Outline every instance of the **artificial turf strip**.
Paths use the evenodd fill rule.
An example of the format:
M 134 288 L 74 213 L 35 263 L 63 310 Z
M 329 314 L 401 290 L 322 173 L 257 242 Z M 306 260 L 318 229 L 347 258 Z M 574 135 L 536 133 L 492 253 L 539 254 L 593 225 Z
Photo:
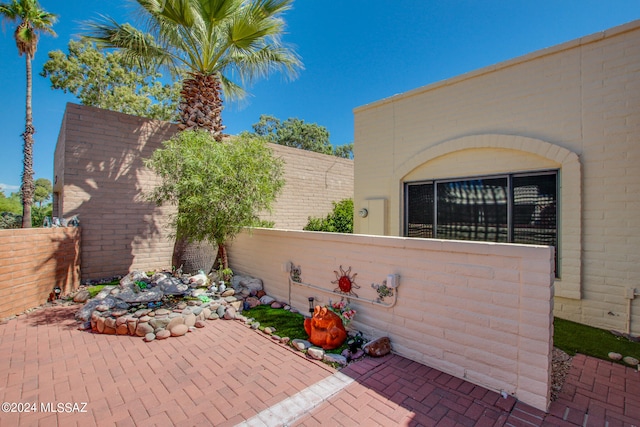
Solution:
M 276 335 L 283 337 L 289 337 L 291 340 L 298 339 L 308 340 L 308 336 L 304 328 L 304 316 L 298 313 L 293 313 L 289 311 L 281 309 L 274 309 L 267 305 L 260 305 L 251 309 L 243 311 L 243 315 L 248 318 L 252 318 L 256 321 L 260 323 L 259 329 L 263 331 L 265 327 L 273 327 L 276 331 Z
M 615 335 L 608 331 L 561 319 L 555 317 L 554 322 L 554 346 L 562 350 L 571 355 L 578 353 L 606 360 L 610 360 L 608 356 L 608 352 L 615 352 L 625 356 L 631 356 L 640 360 L 640 343 L 631 341 L 626 338 Z

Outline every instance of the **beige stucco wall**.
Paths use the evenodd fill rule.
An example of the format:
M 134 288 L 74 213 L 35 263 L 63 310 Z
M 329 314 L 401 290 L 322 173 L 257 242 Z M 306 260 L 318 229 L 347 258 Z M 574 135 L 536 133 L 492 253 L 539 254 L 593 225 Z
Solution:
M 175 209 L 170 206 L 159 207 L 145 201 L 144 194 L 159 183 L 157 176 L 143 166 L 143 159 L 150 157 L 153 151 L 176 132 L 176 127 L 172 124 L 76 104 L 68 104 L 62 124 L 54 157 L 54 216 L 69 218 L 77 214 L 83 227 L 82 246 L 82 279 L 104 278 L 126 273 L 134 269 L 170 268 L 173 244 L 166 226 L 168 216 Z M 277 227 L 302 229 L 310 216 L 324 216 L 332 210 L 332 202 L 353 197 L 353 161 L 272 144 L 274 155 L 285 161 L 285 186 L 273 207 L 273 212 L 264 214 L 263 219 L 273 221 Z
M 551 169 L 559 169 L 559 278 L 556 282 L 556 316 L 604 328 L 626 331 L 628 318 L 628 289 L 640 288 L 640 217 L 637 213 L 640 201 L 640 20 L 631 23 L 392 97 L 355 109 L 355 210 L 369 206 L 371 201 L 385 200 L 384 212 L 363 219 L 356 216 L 354 227 L 357 233 L 383 228 L 386 234 L 401 236 L 403 225 L 403 183 L 408 181 Z M 640 303 L 637 297 L 632 303 L 631 332 L 640 335 Z M 368 222 L 383 221 L 382 225 Z
M 351 299 L 350 306 L 358 312 L 350 327 L 363 332 L 367 338 L 389 336 L 395 353 L 480 385 L 514 395 L 520 400 L 544 411 L 549 405 L 552 331 L 553 289 L 553 250 L 549 247 L 376 236 L 265 229 L 257 229 L 250 233 L 242 233 L 228 249 L 232 270 L 262 278 L 266 292 L 304 312 L 308 312 L 308 298 L 313 297 L 316 304 L 339 301 L 342 296 L 328 292 L 337 288 L 335 271 L 349 271 L 358 287 L 352 290 L 364 301 Z M 371 283 L 381 284 L 389 274 L 399 274 L 395 306 L 385 307 L 370 303 L 378 297 Z M 318 288 L 312 288 L 289 283 L 288 263 L 301 267 L 302 281 Z M 394 300 L 387 297 L 384 302 L 390 304 Z

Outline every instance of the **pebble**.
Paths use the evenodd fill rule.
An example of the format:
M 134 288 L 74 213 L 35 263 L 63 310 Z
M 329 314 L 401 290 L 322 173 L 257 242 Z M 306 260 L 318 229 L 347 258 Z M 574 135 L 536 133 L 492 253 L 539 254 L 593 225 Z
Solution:
M 268 335 L 272 335 L 276 330 L 275 328 L 271 327 L 265 327 L 263 331 L 264 333 Z
M 270 307 L 274 309 L 279 309 L 283 307 L 283 306 L 284 305 L 279 302 L 275 301 L 271 303 Z
M 184 324 L 186 324 L 188 326 L 194 326 L 196 322 L 196 315 L 192 313 L 188 314 L 189 315 L 184 316 Z
M 226 289 L 221 295 L 222 297 L 226 297 L 233 296 L 235 294 L 235 290 L 233 289 Z
M 203 320 L 197 320 L 194 326 L 197 328 L 204 328 L 206 326 L 206 322 Z
M 170 314 L 171 313 L 170 310 L 163 308 L 159 308 L 161 309 L 157 309 L 156 312 L 155 312 L 157 316 L 165 316 Z
M 622 359 L 626 364 L 627 364 L 631 366 L 637 366 L 640 362 L 639 360 L 635 358 L 630 356 L 627 356 Z
M 145 322 L 139 322 L 135 331 L 136 335 L 140 337 L 143 337 L 149 333 L 155 332 L 152 326 Z
M 156 339 L 156 335 L 153 333 L 147 333 L 144 337 L 144 341 L 146 342 L 150 342 Z
M 175 327 L 179 325 L 184 324 L 184 318 L 180 317 L 176 317 L 176 318 L 171 319 L 166 328 L 167 329 L 170 331 Z
M 620 353 L 613 352 L 609 352 L 608 355 L 609 358 L 616 361 L 622 360 L 622 356 L 623 357 Z

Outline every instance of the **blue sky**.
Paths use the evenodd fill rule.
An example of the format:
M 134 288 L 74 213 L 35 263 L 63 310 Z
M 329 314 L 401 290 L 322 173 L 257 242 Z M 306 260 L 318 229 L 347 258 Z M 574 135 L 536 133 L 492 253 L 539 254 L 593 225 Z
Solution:
M 334 146 L 353 142 L 353 109 L 390 96 L 635 20 L 640 18 L 640 2 L 636 0 L 484 0 L 343 0 L 335 2 L 312 0 L 296 0 L 292 10 L 286 14 L 287 30 L 284 41 L 294 46 L 302 58 L 305 68 L 296 80 L 290 81 L 278 75 L 256 82 L 249 90 L 252 95 L 241 103 L 227 103 L 223 112 L 223 121 L 231 135 L 250 128 L 263 113 L 283 119 L 294 117 L 325 126 L 329 130 Z M 35 176 L 53 180 L 53 156 L 66 103 L 77 102 L 74 96 L 50 89 L 49 80 L 38 75 L 51 50 L 66 50 L 68 41 L 79 34 L 81 21 L 97 18 L 99 14 L 112 16 L 121 21 L 129 20 L 131 9 L 128 0 L 40 0 L 41 7 L 60 16 L 54 28 L 59 37 L 42 36 L 34 62 L 33 113 L 36 130 L 34 152 Z M 24 129 L 25 59 L 18 56 L 13 37 L 14 25 L 6 22 L 0 35 L 0 100 L 0 185 L 7 194 L 19 188 L 22 169 L 22 133 Z

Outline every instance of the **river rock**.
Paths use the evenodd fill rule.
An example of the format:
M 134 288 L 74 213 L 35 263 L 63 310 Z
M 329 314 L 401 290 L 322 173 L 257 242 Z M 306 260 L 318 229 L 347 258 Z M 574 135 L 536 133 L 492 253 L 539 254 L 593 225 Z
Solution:
M 153 327 L 148 323 L 144 322 L 139 322 L 138 324 L 135 332 L 137 336 L 142 337 L 149 333 L 153 333 L 154 331 Z
M 150 342 L 156 339 L 156 335 L 153 333 L 147 333 L 144 337 L 144 341 L 146 342 Z
M 194 326 L 196 322 L 196 315 L 192 313 L 185 316 L 184 317 L 184 324 L 188 326 Z
M 631 366 L 637 366 L 640 362 L 639 360 L 635 358 L 630 356 L 627 356 L 622 359 L 624 362 L 625 363 Z
M 330 363 L 337 363 L 343 366 L 347 364 L 348 360 L 345 356 L 332 353 L 325 353 L 323 359 L 323 361 Z
M 96 321 L 96 327 L 98 332 L 100 333 L 104 333 L 105 323 L 105 318 L 101 317 L 98 317 Z
M 116 319 L 111 317 L 107 317 L 109 318 L 105 318 L 105 327 L 114 328 L 115 330 L 116 326 Z
M 318 360 L 323 360 L 324 356 L 325 356 L 325 352 L 322 348 L 313 346 L 307 349 L 307 355 L 308 355 L 312 358 Z
M 381 337 L 366 344 L 362 349 L 369 355 L 375 357 L 381 357 L 391 352 L 391 345 L 390 341 L 388 337 Z
M 163 329 L 156 332 L 156 339 L 161 340 L 165 339 L 170 337 L 171 335 L 170 331 L 166 330 L 167 329 Z
M 245 301 L 248 305 L 248 307 L 249 309 L 254 308 L 259 305 L 260 305 L 260 301 L 258 298 L 254 297 L 249 297 L 245 299 Z
M 194 325 L 197 328 L 204 328 L 206 326 L 206 322 L 203 320 L 197 320 Z
M 272 297 L 267 295 L 265 295 L 260 298 L 260 303 L 264 305 L 269 305 L 276 300 Z
M 297 349 L 301 351 L 305 350 L 311 347 L 311 343 L 309 341 L 300 339 L 295 339 L 292 341 L 292 345 Z
M 176 337 L 182 336 L 186 334 L 188 332 L 189 328 L 187 325 L 183 324 L 179 324 L 179 325 L 174 326 L 170 331 L 171 336 Z
M 178 317 L 171 319 L 166 328 L 167 329 L 170 331 L 175 327 L 179 325 L 184 324 L 184 318 L 182 317 Z
M 129 329 L 126 323 L 126 322 L 123 324 L 117 325 L 116 328 L 116 334 L 119 335 L 128 335 L 129 333 Z
M 608 355 L 608 356 L 611 360 L 618 361 L 622 360 L 622 356 L 623 357 L 620 353 L 613 352 L 609 352 Z
M 225 290 L 221 295 L 223 298 L 235 295 L 235 290 L 232 288 Z
M 73 301 L 77 303 L 85 303 L 89 300 L 90 296 L 90 295 L 89 291 L 85 290 L 81 290 L 74 296 Z
M 236 309 L 230 306 L 225 310 L 223 317 L 226 320 L 231 320 L 235 319 L 236 315 Z

